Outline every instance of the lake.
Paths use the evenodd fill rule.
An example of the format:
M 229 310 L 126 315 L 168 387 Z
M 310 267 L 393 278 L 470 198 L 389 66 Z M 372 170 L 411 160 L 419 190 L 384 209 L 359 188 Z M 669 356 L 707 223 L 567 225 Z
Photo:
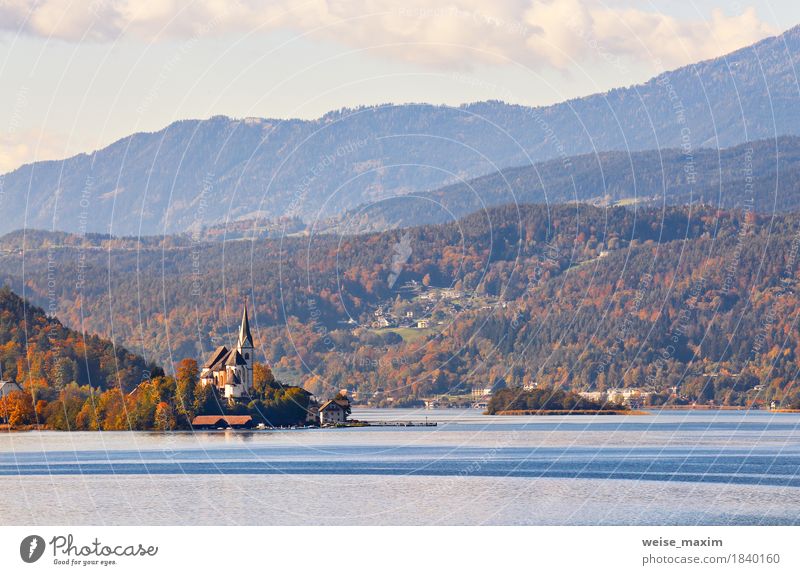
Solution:
M 758 412 L 672 411 L 639 416 L 484 416 L 475 410 L 354 410 L 353 418 L 371 421 L 437 421 L 438 427 L 378 427 L 346 429 L 151 433 L 145 432 L 34 432 L 0 434 L 0 515 L 3 524 L 311 524 L 443 524 L 632 525 L 637 524 L 728 525 L 800 525 L 800 414 Z

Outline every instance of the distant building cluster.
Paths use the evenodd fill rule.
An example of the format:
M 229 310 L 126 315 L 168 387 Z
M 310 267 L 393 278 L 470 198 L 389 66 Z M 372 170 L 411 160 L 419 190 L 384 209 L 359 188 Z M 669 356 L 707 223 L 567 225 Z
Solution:
M 653 392 L 643 390 L 639 388 L 612 388 L 604 391 L 584 392 L 580 392 L 579 395 L 590 400 L 602 403 L 616 403 L 628 406 L 633 408 L 640 407 L 648 403 L 648 399 L 653 395 Z

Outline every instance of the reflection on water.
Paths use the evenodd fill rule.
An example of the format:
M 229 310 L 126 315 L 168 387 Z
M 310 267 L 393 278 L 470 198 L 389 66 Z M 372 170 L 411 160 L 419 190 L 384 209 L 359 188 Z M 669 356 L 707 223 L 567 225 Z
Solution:
M 487 417 L 473 411 L 356 410 L 353 416 L 361 420 L 438 421 L 439 427 L 395 427 L 255 432 L 155 433 L 24 433 L 0 435 L 0 511 L 4 523 L 77 524 L 561 524 L 800 524 L 800 415 L 730 412 L 674 412 L 644 416 Z

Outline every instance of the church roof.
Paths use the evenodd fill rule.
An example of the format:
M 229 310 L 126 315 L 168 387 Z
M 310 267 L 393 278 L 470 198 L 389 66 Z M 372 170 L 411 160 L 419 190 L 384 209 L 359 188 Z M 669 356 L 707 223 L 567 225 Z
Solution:
M 229 355 L 229 351 L 225 345 L 216 348 L 216 350 L 210 355 L 208 360 L 203 368 L 212 369 L 224 361 L 225 358 Z
M 238 345 L 240 348 L 247 347 L 254 347 L 252 335 L 250 329 L 246 303 L 243 310 L 243 314 L 239 332 Z
M 225 361 L 225 366 L 247 365 L 244 359 L 238 350 L 231 350 L 228 355 Z

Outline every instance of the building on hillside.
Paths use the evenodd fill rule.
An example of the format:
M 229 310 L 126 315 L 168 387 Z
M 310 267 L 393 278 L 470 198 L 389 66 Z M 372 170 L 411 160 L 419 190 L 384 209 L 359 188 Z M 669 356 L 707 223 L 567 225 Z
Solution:
M 17 391 L 23 391 L 20 385 L 14 381 L 0 380 L 0 399 L 4 398 L 11 393 Z M 8 422 L 8 413 L 4 413 L 1 409 L 0 412 L 0 423 L 4 424 Z
M 635 408 L 643 406 L 653 394 L 640 388 L 613 388 L 605 391 L 605 401 L 612 403 L 618 403 Z
M 325 402 L 319 407 L 319 425 L 345 423 L 347 418 L 347 411 L 350 405 L 348 400 L 337 400 L 333 399 Z
M 217 389 L 221 396 L 229 400 L 247 397 L 251 394 L 253 382 L 254 346 L 249 324 L 247 306 L 245 304 L 236 347 L 230 350 L 225 346 L 220 346 L 210 355 L 201 372 L 200 381 L 201 385 L 212 385 Z
M 493 387 L 483 387 L 485 388 L 473 387 L 471 396 L 476 399 L 483 398 L 493 395 Z
M 601 402 L 606 402 L 606 393 L 603 391 L 594 391 L 592 392 L 577 392 L 581 397 L 590 401 Z
M 317 400 L 314 395 L 310 395 L 306 414 L 306 418 L 305 423 L 309 426 L 313 426 L 320 425 L 320 406 Z
M 20 385 L 14 381 L 0 380 L 0 398 L 4 397 L 11 393 L 15 391 L 23 391 Z

